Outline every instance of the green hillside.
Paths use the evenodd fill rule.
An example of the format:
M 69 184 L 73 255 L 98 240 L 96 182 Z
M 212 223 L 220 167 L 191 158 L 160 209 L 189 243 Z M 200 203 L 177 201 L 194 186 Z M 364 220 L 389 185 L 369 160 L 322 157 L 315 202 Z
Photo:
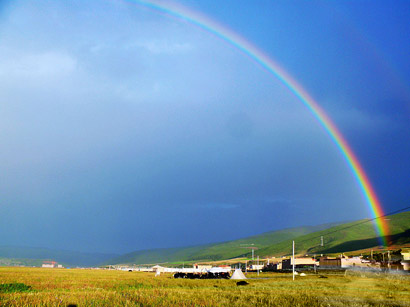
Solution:
M 250 255 L 251 250 L 244 247 L 249 246 L 254 246 L 259 248 L 263 248 L 287 240 L 325 229 L 337 225 L 336 223 L 332 223 L 315 226 L 308 226 L 293 228 L 277 231 L 269 232 L 237 240 L 213 244 L 181 248 L 173 248 L 155 249 L 138 251 L 127 254 L 108 261 L 109 264 L 148 264 L 166 262 L 191 261 L 210 261 L 234 258 L 236 257 Z
M 107 263 L 114 264 L 146 264 L 187 261 L 213 261 L 246 256 L 249 257 L 251 253 L 250 249 L 242 248 L 251 244 L 259 248 L 255 253 L 261 256 L 280 256 L 292 254 L 292 240 L 295 240 L 297 254 L 322 254 L 345 252 L 375 247 L 379 246 L 381 242 L 376 233 L 372 222 L 366 222 L 366 219 L 353 222 L 341 224 L 331 224 L 294 228 L 271 232 L 242 239 L 221 243 L 182 248 L 157 249 L 137 251 L 112 259 Z M 389 244 L 394 245 L 410 244 L 410 211 L 385 217 L 385 221 L 389 224 L 390 233 Z M 324 239 L 324 247 L 320 246 L 322 235 Z
M 372 222 L 362 223 L 366 220 L 359 220 L 359 221 L 343 224 L 324 230 L 295 238 L 295 252 L 299 254 L 320 254 L 345 252 L 376 247 L 379 246 L 381 241 L 376 232 Z M 389 224 L 390 236 L 388 239 L 390 245 L 401 245 L 410 243 L 410 211 L 400 213 L 386 217 L 385 222 Z M 292 254 L 292 240 L 286 240 L 274 245 L 271 245 L 258 251 L 261 256 L 279 256 Z M 320 245 L 322 235 L 324 239 L 324 247 Z
M 120 256 L 105 254 L 52 250 L 43 248 L 29 248 L 4 246 L 0 248 L 0 266 L 20 265 L 33 266 L 40 266 L 43 260 L 54 260 L 66 266 L 95 266 L 103 263 L 110 264 L 149 264 L 170 262 L 207 261 L 212 261 L 244 257 L 250 257 L 252 250 L 244 248 L 252 246 L 260 248 L 255 253 L 260 256 L 276 256 L 289 255 L 292 250 L 292 240 L 295 240 L 297 254 L 325 254 L 346 252 L 377 247 L 380 243 L 380 238 L 378 238 L 372 222 L 362 223 L 366 220 L 364 220 L 341 224 L 327 224 L 316 226 L 310 226 L 294 228 L 270 232 L 233 241 L 182 248 L 168 248 L 137 251 Z M 391 234 L 389 238 L 390 245 L 410 245 L 410 211 L 389 216 L 386 218 Z M 324 247 L 320 245 L 322 235 L 324 239 Z

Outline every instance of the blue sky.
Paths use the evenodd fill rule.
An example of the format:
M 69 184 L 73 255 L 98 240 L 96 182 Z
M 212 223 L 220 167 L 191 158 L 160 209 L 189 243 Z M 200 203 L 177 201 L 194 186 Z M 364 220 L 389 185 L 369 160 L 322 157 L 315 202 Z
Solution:
M 344 160 L 325 132 L 296 97 L 278 80 L 241 52 L 215 36 L 187 22 L 128 1 L 3 1 L 0 7 L 0 187 L 0 244 L 121 253 L 138 249 L 192 245 L 233 239 L 277 229 L 370 217 L 364 198 Z M 370 1 L 204 1 L 177 2 L 219 22 L 247 39 L 281 64 L 323 107 L 344 135 L 364 167 L 387 213 L 408 206 L 410 196 L 408 186 L 410 144 L 409 139 L 410 89 L 408 1 Z

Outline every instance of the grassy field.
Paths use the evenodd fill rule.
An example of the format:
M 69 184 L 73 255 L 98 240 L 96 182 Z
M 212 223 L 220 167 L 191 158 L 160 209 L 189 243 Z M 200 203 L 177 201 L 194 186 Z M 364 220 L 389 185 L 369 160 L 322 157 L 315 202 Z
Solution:
M 299 276 L 293 282 L 290 274 L 266 273 L 260 274 L 260 279 L 248 279 L 248 286 L 237 286 L 234 280 L 197 280 L 175 279 L 168 273 L 155 278 L 154 273 L 128 272 L 109 270 L 18 268 L 0 268 L 0 306 L 67 306 L 71 304 L 79 306 L 244 306 L 403 306 L 410 306 L 410 276 L 365 274 L 358 273 Z M 247 277 L 257 277 L 255 274 Z

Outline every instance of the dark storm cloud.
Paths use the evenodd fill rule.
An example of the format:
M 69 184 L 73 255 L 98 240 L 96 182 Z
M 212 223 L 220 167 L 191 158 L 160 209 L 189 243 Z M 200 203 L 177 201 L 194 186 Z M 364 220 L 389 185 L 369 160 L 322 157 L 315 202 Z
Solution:
M 95 251 L 122 252 L 144 248 L 189 245 L 230 239 L 285 227 L 359 218 L 369 215 L 363 197 L 340 153 L 320 126 L 306 109 L 280 82 L 236 50 L 211 35 L 185 23 L 139 7 L 117 2 L 38 2 L 22 1 L 8 13 L 0 33 L 0 168 L 1 206 L 0 243 Z M 400 196 L 391 199 L 405 200 L 407 196 L 403 180 L 408 164 L 396 173 L 409 148 L 402 143 L 406 136 L 405 106 L 389 106 L 390 100 L 383 98 L 374 103 L 377 91 L 367 100 L 357 102 L 356 98 L 364 96 L 344 77 L 358 74 L 350 69 L 357 64 L 348 54 L 338 63 L 330 51 L 322 53 L 323 63 L 315 63 L 309 55 L 316 46 L 316 39 L 325 40 L 332 34 L 331 44 L 342 44 L 332 30 L 324 30 L 315 23 L 305 30 L 297 25 L 277 28 L 276 22 L 249 1 L 249 9 L 260 13 L 266 26 L 256 38 L 265 47 L 275 43 L 271 51 L 292 69 L 298 67 L 297 77 L 318 97 L 351 143 L 385 199 L 390 199 L 389 186 Z M 314 30 L 320 33 L 299 41 L 288 51 L 289 35 L 296 30 L 302 36 Z M 383 178 L 395 174 L 400 184 L 386 183 Z M 335 84 L 329 63 L 341 74 Z M 389 91 L 379 90 L 382 97 L 393 97 Z M 212 2 L 203 1 L 204 11 L 212 7 Z M 376 167 L 381 158 L 386 165 L 383 169 Z M 390 147 L 374 153 L 383 143 Z M 310 14 L 299 23 L 308 23 Z M 230 21 L 240 24 L 240 17 Z M 332 23 L 325 15 L 320 19 Z M 295 50 L 309 52 L 304 56 Z

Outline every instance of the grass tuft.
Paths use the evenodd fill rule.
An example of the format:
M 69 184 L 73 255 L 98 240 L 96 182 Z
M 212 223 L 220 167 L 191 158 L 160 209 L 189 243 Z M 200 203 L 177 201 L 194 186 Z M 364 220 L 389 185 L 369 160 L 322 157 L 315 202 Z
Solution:
M 0 284 L 0 293 L 5 293 L 22 292 L 26 292 L 31 291 L 31 286 L 26 285 L 23 283 L 9 283 L 5 284 Z

